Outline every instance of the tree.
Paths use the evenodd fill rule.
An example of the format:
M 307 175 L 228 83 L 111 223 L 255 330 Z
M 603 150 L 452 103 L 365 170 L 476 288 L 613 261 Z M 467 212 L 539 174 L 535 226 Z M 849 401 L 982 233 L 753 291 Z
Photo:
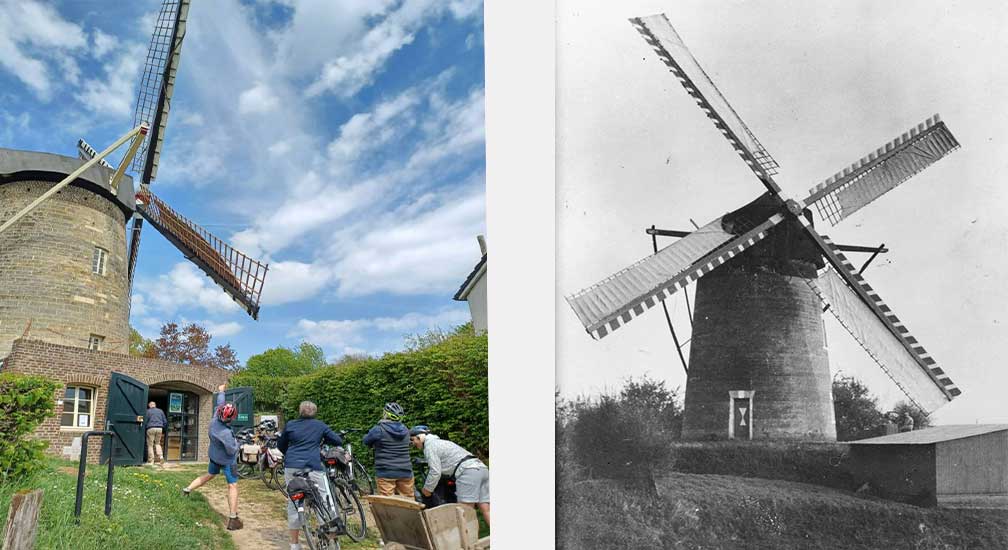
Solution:
M 916 406 L 904 401 L 900 401 L 894 406 L 893 411 L 898 418 L 897 424 L 901 424 L 904 414 L 909 414 L 913 420 L 913 429 L 919 429 L 931 426 L 931 421 L 929 416 L 922 410 Z
M 205 328 L 195 323 L 191 323 L 180 329 L 176 323 L 167 323 L 161 327 L 160 336 L 146 351 L 144 356 L 180 363 L 221 368 L 229 370 L 237 370 L 240 366 L 235 353 L 230 344 L 218 345 L 212 353 L 208 350 L 212 337 Z
M 284 347 L 271 348 L 248 359 L 244 373 L 257 376 L 286 377 L 308 374 L 326 365 L 325 355 L 320 347 L 303 341 L 295 350 Z
M 130 333 L 129 350 L 130 355 L 140 357 L 147 356 L 148 350 L 154 345 L 153 341 L 143 337 L 140 333 L 130 326 L 131 335 Z
M 836 421 L 837 437 L 839 441 L 850 441 L 879 435 L 879 431 L 884 422 L 883 414 L 878 409 L 877 398 L 870 395 L 868 387 L 854 377 L 836 376 L 833 380 L 832 389 Z

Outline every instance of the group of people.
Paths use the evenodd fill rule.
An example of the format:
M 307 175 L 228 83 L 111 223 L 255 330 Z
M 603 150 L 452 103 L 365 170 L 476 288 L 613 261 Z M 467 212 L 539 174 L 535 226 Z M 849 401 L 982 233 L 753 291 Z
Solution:
M 408 429 L 403 422 L 406 413 L 398 403 L 390 402 L 385 405 L 381 418 L 364 436 L 363 443 L 374 450 L 374 466 L 378 494 L 414 499 L 414 478 L 410 453 L 410 444 L 422 451 L 428 465 L 428 472 L 421 491 L 425 497 L 431 497 L 442 478 L 451 477 L 455 480 L 457 502 L 477 507 L 489 526 L 489 469 L 483 462 L 455 443 L 438 437 L 424 424 Z M 302 401 L 299 406 L 299 418 L 287 422 L 276 445 L 284 454 L 284 482 L 290 481 L 295 473 L 310 468 L 309 479 L 314 482 L 326 502 L 332 502 L 320 457 L 320 446 L 324 442 L 334 445 L 343 445 L 342 437 L 317 418 L 317 405 L 310 401 Z M 224 399 L 225 385 L 220 385 L 215 398 L 215 413 L 210 425 L 209 463 L 207 472 L 193 480 L 182 492 L 186 496 L 222 472 L 228 483 L 229 518 L 227 524 L 227 530 L 242 529 L 242 523 L 238 516 L 238 497 L 236 463 L 239 446 L 229 425 L 237 415 L 236 407 Z M 287 511 L 291 550 L 300 550 L 299 535 L 301 520 L 293 503 L 288 501 Z M 153 440 L 148 432 L 148 445 Z

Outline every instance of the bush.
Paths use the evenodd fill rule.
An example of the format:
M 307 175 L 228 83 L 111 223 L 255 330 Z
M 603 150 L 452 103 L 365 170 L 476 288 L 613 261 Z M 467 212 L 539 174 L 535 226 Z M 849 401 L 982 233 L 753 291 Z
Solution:
M 655 381 L 645 376 L 640 381 L 628 380 L 618 395 L 601 395 L 597 400 L 580 400 L 560 407 L 561 415 L 566 417 L 563 429 L 569 433 L 569 455 L 592 477 L 634 477 L 641 474 L 648 476 L 655 457 L 665 454 L 672 441 L 678 438 L 681 427 L 681 409 L 677 400 L 677 389 L 669 390 L 662 381 Z
M 368 428 L 379 420 L 385 402 L 396 401 L 406 410 L 406 424 L 426 424 L 439 436 L 457 443 L 485 461 L 489 451 L 487 360 L 487 335 L 478 336 L 462 327 L 453 333 L 427 342 L 407 351 L 387 354 L 379 358 L 361 358 L 324 368 L 308 375 L 286 379 L 276 384 L 286 384 L 282 409 L 286 418 L 296 418 L 298 403 L 308 399 L 318 405 L 318 418 L 335 429 Z M 245 382 L 245 378 L 235 377 L 236 382 Z
M 230 387 L 251 387 L 253 391 L 253 396 L 255 411 L 273 413 L 281 410 L 287 394 L 287 387 L 294 378 L 286 378 L 254 375 L 243 372 L 231 377 L 229 383 Z
M 40 377 L 15 374 L 0 374 L 0 483 L 33 473 L 42 467 L 43 450 L 48 446 L 48 442 L 32 440 L 27 437 L 42 421 L 54 413 L 54 395 L 59 386 L 55 381 Z

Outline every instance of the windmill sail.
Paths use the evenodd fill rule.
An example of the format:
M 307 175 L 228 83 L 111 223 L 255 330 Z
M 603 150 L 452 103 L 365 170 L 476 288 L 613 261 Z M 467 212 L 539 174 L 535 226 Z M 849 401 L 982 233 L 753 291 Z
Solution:
M 566 298 L 588 332 L 595 338 L 601 338 L 636 317 L 685 286 L 706 274 L 764 238 L 767 231 L 785 219 L 781 214 L 775 214 L 762 223 L 738 236 L 722 229 L 722 218 L 717 219 L 672 244 L 592 286 Z
M 822 219 L 827 220 L 834 225 L 948 154 L 959 147 L 959 143 L 936 114 L 823 182 L 810 190 L 811 194 L 803 204 L 815 204 Z
M 714 124 L 717 129 L 722 132 L 736 151 L 755 173 L 766 183 L 765 178 L 776 173 L 779 166 L 746 125 L 724 97 L 694 57 L 664 14 L 630 19 L 631 22 L 680 82 Z
M 160 199 L 148 191 L 142 190 L 138 197 L 137 211 L 187 257 L 218 284 L 236 301 L 242 305 L 253 319 L 257 319 L 262 286 L 268 266 L 241 253 L 169 207 Z
M 151 128 L 149 139 L 138 153 L 132 167 L 135 172 L 140 175 L 141 183 L 148 184 L 156 178 L 159 159 L 169 112 L 189 8 L 190 0 L 163 0 L 149 48 L 140 84 L 140 88 L 135 109 L 134 126 L 144 122 L 149 123 Z
M 847 278 L 840 275 L 835 265 L 816 280 L 808 280 L 809 284 L 834 316 L 876 362 L 897 384 L 910 400 L 926 411 L 933 411 L 962 393 L 891 310 L 857 272 L 847 259 L 825 236 L 821 238 L 838 258 Z M 870 307 L 850 285 L 848 279 L 853 281 L 874 303 L 875 308 Z

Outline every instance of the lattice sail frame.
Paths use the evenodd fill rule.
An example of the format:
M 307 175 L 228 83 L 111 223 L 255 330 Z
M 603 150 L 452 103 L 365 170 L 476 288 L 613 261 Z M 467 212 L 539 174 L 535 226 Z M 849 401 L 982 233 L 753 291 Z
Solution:
M 936 114 L 809 190 L 810 196 L 803 201 L 805 205 L 814 204 L 818 210 L 821 218 L 835 225 L 858 210 L 925 169 L 959 147 L 959 143 Z
M 226 293 L 243 306 L 252 318 L 257 320 L 262 287 L 269 266 L 247 256 L 174 210 L 143 187 L 137 197 L 140 202 L 137 206 L 138 212 L 201 269 L 224 289 Z
M 839 260 L 844 271 L 860 286 L 884 315 L 884 319 L 879 319 L 848 286 L 848 282 L 832 268 L 828 268 L 815 280 L 809 279 L 805 280 L 827 309 L 895 383 L 911 402 L 928 413 L 959 395 L 961 391 L 888 306 L 861 276 L 847 258 L 827 236 L 820 236 Z M 884 323 L 891 325 L 895 330 L 895 335 Z
M 156 178 L 160 155 L 180 56 L 181 44 L 184 37 L 190 0 L 163 0 L 149 47 L 141 78 L 134 116 L 134 127 L 145 121 L 152 127 L 149 139 L 142 145 L 132 165 L 133 172 L 140 177 L 141 183 L 149 184 Z

